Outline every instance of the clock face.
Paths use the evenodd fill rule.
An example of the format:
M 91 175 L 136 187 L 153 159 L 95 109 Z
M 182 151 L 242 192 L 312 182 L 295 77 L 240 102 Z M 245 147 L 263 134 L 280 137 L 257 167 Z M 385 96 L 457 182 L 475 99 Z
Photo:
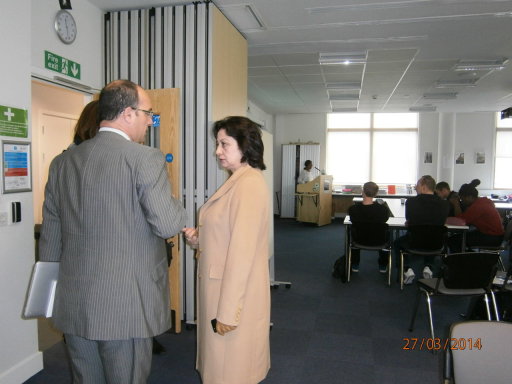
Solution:
M 72 15 L 68 12 L 64 10 L 60 10 L 57 14 L 55 18 L 55 22 L 54 26 L 57 33 L 62 42 L 67 44 L 71 44 L 75 39 L 77 34 L 77 30 L 76 23 Z

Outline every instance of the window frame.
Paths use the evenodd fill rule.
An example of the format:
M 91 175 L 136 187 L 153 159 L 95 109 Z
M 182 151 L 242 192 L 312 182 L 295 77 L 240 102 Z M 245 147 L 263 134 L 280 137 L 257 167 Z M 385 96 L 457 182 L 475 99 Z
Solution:
M 376 128 L 374 125 L 376 113 L 366 113 L 370 115 L 370 126 L 367 128 L 329 128 L 327 125 L 327 136 L 326 134 L 327 143 L 326 147 L 328 147 L 329 133 L 342 132 L 348 133 L 352 132 L 355 133 L 368 132 L 369 134 L 369 168 L 369 180 L 374 180 L 374 171 L 373 167 L 374 153 L 374 133 L 391 133 L 412 132 L 416 133 L 416 164 L 418 164 L 419 148 L 418 149 L 419 133 L 419 113 L 410 113 L 416 115 L 416 128 Z M 339 181 L 340 185 L 347 185 L 351 181 Z M 389 184 L 394 183 L 391 181 L 387 181 L 382 184 Z M 414 183 L 417 181 L 412 179 L 409 183 Z M 416 166 L 416 178 L 418 170 Z M 329 118 L 325 119 L 328 123 Z
M 494 144 L 493 168 L 492 177 L 492 183 L 493 189 L 498 190 L 508 190 L 512 189 L 512 180 L 510 186 L 498 187 L 496 186 L 496 182 L 497 160 L 500 158 L 510 158 L 506 157 L 498 156 L 498 134 L 501 132 L 508 132 L 512 133 L 512 126 L 509 127 L 499 126 L 499 121 L 501 121 L 500 112 L 495 113 L 495 121 Z M 512 122 L 512 118 L 510 118 L 511 123 Z

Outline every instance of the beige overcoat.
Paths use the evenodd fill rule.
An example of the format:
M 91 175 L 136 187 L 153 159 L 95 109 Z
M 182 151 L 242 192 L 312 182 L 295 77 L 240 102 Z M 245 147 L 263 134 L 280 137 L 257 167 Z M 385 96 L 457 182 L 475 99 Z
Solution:
M 270 366 L 269 332 L 270 322 L 270 302 L 268 225 L 270 212 L 270 196 L 261 171 L 248 165 L 244 165 L 237 170 L 201 208 L 199 216 L 199 253 L 197 275 L 198 314 L 197 318 L 198 344 L 196 367 L 201 375 L 204 384 L 251 384 L 260 382 L 265 378 Z M 210 321 L 215 318 L 222 323 L 238 326 L 235 330 L 221 336 L 213 332 Z

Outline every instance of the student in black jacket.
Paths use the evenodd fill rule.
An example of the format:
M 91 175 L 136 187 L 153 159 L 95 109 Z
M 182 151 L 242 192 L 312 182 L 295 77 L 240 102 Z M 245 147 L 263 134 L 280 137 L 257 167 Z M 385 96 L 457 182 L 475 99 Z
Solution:
M 386 223 L 389 217 L 389 209 L 387 206 L 374 202 L 374 197 L 377 195 L 379 188 L 377 184 L 373 182 L 368 182 L 364 184 L 362 193 L 363 199 L 362 203 L 358 203 L 350 207 L 348 213 L 352 223 L 360 223 L 364 225 L 364 223 Z M 351 272 L 359 272 L 360 252 L 359 248 L 352 250 L 352 263 Z M 387 253 L 384 251 L 379 251 L 379 260 L 378 258 L 379 270 L 382 273 L 386 273 L 387 263 Z
M 410 198 L 406 201 L 405 210 L 406 222 L 408 226 L 419 225 L 444 225 L 448 216 L 449 204 L 446 200 L 443 200 L 434 193 L 436 182 L 430 175 L 425 175 L 419 179 L 416 186 L 417 196 Z M 395 241 L 393 249 L 394 249 L 396 264 L 399 265 L 399 254 L 401 249 L 407 249 L 409 244 L 409 233 Z M 415 277 L 415 273 L 409 264 L 409 257 L 405 254 L 404 261 L 404 284 L 412 284 Z M 432 267 L 434 256 L 425 256 L 424 261 L 423 278 L 430 278 L 433 276 Z

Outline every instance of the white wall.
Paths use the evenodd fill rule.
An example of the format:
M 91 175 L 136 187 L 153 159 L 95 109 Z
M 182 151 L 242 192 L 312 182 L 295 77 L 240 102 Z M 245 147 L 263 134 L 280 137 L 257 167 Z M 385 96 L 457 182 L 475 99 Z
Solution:
M 102 48 L 103 12 L 85 0 L 72 2 L 73 9 L 69 11 L 75 19 L 78 29 L 76 40 L 70 45 L 62 44 L 54 30 L 54 16 L 60 8 L 57 0 L 32 0 L 31 21 L 30 30 L 32 31 L 31 38 L 31 69 L 33 73 L 52 79 L 56 76 L 67 77 L 56 72 L 45 69 L 44 64 L 44 51 L 46 50 L 81 64 L 81 80 L 69 79 L 89 86 L 98 90 L 102 88 L 103 74 L 102 58 L 103 54 Z
M 462 183 L 468 183 L 474 178 L 480 179 L 481 183 L 477 188 L 480 192 L 492 189 L 493 171 L 493 161 L 495 144 L 495 115 L 492 113 L 485 113 L 475 113 L 457 114 L 455 124 L 455 142 L 454 147 L 455 153 L 464 152 L 465 156 L 465 160 L 464 164 L 454 164 L 454 186 L 458 189 Z M 475 164 L 475 152 L 484 152 L 486 155 L 485 164 Z
M 420 114 L 419 118 L 418 151 L 418 177 L 422 175 L 432 175 L 437 181 L 439 151 L 438 147 L 439 129 L 439 114 L 430 113 L 428 114 Z M 425 152 L 432 152 L 432 163 L 424 164 L 424 158 Z M 410 182 L 415 183 L 415 180 Z
M 8 212 L 10 224 L 11 220 L 10 205 L 13 201 L 21 201 L 22 215 L 22 222 L 0 227 L 0 306 L 1 310 L 0 321 L 0 384 L 20 384 L 42 368 L 42 355 L 38 352 L 37 337 L 37 324 L 35 320 L 21 320 L 21 314 L 31 269 L 34 262 L 33 209 L 31 192 L 7 194 L 0 194 L 0 212 Z M 2 40 L 2 59 L 0 63 L 0 105 L 10 106 L 30 110 L 30 35 L 31 27 L 30 12 L 31 4 L 30 0 L 19 0 L 15 2 L 2 2 L 0 17 L 0 35 L 5 36 Z M 29 137 L 15 140 L 30 142 L 30 128 Z M 11 140 L 14 138 L 1 136 L 1 140 Z
M 274 130 L 274 116 L 263 111 L 260 107 L 253 103 L 254 102 L 248 101 L 247 117 L 263 126 L 265 130 L 274 135 L 275 128 Z
M 5 36 L 2 40 L 2 59 L 0 63 L 0 104 L 28 110 L 29 120 L 28 138 L 19 138 L 15 140 L 32 142 L 31 95 L 31 73 L 52 79 L 57 73 L 44 69 L 44 49 L 81 64 L 81 83 L 100 89 L 102 85 L 102 12 L 85 1 L 75 1 L 71 12 L 78 23 L 78 35 L 74 44 L 66 45 L 60 42 L 53 28 L 53 17 L 60 8 L 56 0 L 18 0 L 10 2 L 2 2 L 0 13 L 0 35 Z M 24 381 L 42 369 L 42 354 L 38 351 L 37 320 L 22 320 L 21 314 L 32 266 L 34 262 L 34 235 L 33 192 L 6 194 L 0 193 L 0 212 L 8 212 L 10 224 L 0 227 L 0 384 L 18 384 Z M 21 201 L 22 213 L 22 222 L 11 225 L 10 203 L 14 201 Z M 11 140 L 11 137 L 0 136 L 0 140 Z
M 491 112 L 477 112 L 473 113 L 430 113 L 420 114 L 419 121 L 418 162 L 418 177 L 429 173 L 438 181 L 447 181 L 453 189 L 458 190 L 463 183 L 467 183 L 476 178 L 481 179 L 481 184 L 478 188 L 481 195 L 488 195 L 493 192 L 501 195 L 512 193 L 510 190 L 493 190 L 492 185 L 495 138 L 495 114 Z M 281 145 L 299 141 L 304 142 L 312 141 L 321 143 L 321 163 L 319 168 L 325 168 L 326 128 L 326 114 L 289 114 L 275 116 L 274 151 L 274 184 L 276 192 L 280 190 L 282 157 L 281 150 Z M 465 165 L 455 165 L 454 153 L 465 152 Z M 486 152 L 486 164 L 475 164 L 475 153 L 477 152 Z M 432 163 L 427 165 L 423 162 L 425 152 L 432 152 Z

